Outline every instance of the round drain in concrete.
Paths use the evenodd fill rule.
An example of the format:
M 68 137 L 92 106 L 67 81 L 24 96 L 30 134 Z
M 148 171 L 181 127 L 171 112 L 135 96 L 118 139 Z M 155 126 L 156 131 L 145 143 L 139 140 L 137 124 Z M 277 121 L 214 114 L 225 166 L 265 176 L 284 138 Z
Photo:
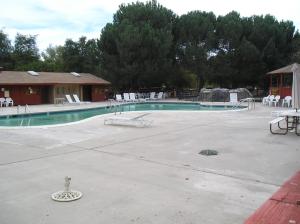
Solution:
M 218 151 L 209 149 L 205 149 L 207 150 L 203 150 L 198 153 L 205 156 L 209 156 L 218 155 Z
M 78 191 L 76 191 L 72 190 L 68 192 L 60 191 L 52 194 L 51 197 L 53 200 L 61 202 L 67 202 L 76 200 L 82 197 L 82 193 Z
M 59 191 L 55 193 L 52 194 L 51 197 L 53 200 L 61 202 L 67 202 L 76 200 L 81 198 L 82 197 L 82 193 L 79 191 L 74 190 L 70 190 L 70 184 L 71 178 L 67 176 L 65 178 L 65 190 L 63 191 Z

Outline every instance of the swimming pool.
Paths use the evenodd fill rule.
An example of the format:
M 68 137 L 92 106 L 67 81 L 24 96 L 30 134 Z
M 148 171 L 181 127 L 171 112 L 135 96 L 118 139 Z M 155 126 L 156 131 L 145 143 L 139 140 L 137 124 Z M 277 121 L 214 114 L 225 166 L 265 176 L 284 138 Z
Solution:
M 89 118 L 94 116 L 122 111 L 122 112 L 131 111 L 138 111 L 161 110 L 179 110 L 192 111 L 209 110 L 214 111 L 219 110 L 227 110 L 240 109 L 245 107 L 221 106 L 212 106 L 204 105 L 197 103 L 184 103 L 152 102 L 147 102 L 145 103 L 138 103 L 124 104 L 119 106 L 111 107 L 101 107 L 86 109 L 64 111 L 60 111 L 43 113 L 37 113 L 18 115 L 9 115 L 0 117 L 0 126 L 12 127 L 21 126 L 36 126 L 53 125 L 62 124 L 79 121 L 85 119 Z

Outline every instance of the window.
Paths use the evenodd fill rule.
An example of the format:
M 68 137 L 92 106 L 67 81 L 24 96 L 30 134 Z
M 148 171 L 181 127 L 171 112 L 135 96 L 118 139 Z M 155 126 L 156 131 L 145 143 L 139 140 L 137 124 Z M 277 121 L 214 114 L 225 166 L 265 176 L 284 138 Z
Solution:
M 279 86 L 279 82 L 278 81 L 280 80 L 277 80 L 281 77 L 277 75 L 273 75 L 272 78 L 272 87 L 278 87 Z
M 292 86 L 292 82 L 293 78 L 292 74 L 287 74 L 283 75 L 283 87 L 291 87 Z

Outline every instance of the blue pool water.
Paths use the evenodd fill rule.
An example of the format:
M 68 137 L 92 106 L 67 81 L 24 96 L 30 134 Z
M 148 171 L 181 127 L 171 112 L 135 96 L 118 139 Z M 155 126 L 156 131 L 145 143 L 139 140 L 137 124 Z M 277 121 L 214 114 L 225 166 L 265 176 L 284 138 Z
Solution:
M 109 113 L 113 113 L 117 110 L 118 111 L 138 111 L 161 110 L 187 110 L 191 111 L 210 110 L 216 111 L 217 110 L 227 110 L 238 109 L 231 106 L 211 106 L 203 105 L 196 103 L 174 103 L 148 102 L 150 103 L 126 104 L 116 108 L 99 107 L 97 108 L 76 110 L 55 112 L 41 113 L 21 115 L 0 116 L 0 126 L 32 126 L 51 125 L 67 123 L 78 121 L 95 116 Z M 240 109 L 241 107 L 237 108 Z

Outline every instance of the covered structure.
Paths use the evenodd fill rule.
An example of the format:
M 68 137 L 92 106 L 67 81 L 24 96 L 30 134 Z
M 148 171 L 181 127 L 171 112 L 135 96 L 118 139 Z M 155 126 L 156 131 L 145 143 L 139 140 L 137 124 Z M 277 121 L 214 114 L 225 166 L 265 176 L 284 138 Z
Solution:
M 269 75 L 270 80 L 269 89 L 269 93 L 272 95 L 280 95 L 282 99 L 283 98 L 286 96 L 291 96 L 292 94 L 293 73 L 292 69 L 295 65 L 299 66 L 299 64 L 295 63 L 293 64 L 292 64 L 276 70 L 268 72 L 267 75 Z
M 101 78 L 88 73 L 77 73 L 73 72 L 69 73 L 54 72 L 14 71 L 0 71 L 0 97 L 11 97 L 14 101 L 14 105 L 23 105 L 46 104 L 58 102 L 58 100 L 64 99 L 66 94 L 77 94 L 82 101 L 92 101 L 92 102 L 105 100 L 107 91 L 110 84 L 109 82 Z
M 300 108 L 300 68 L 299 64 L 297 64 L 295 63 L 292 68 L 293 74 L 293 79 L 292 96 L 292 107 L 297 110 Z

